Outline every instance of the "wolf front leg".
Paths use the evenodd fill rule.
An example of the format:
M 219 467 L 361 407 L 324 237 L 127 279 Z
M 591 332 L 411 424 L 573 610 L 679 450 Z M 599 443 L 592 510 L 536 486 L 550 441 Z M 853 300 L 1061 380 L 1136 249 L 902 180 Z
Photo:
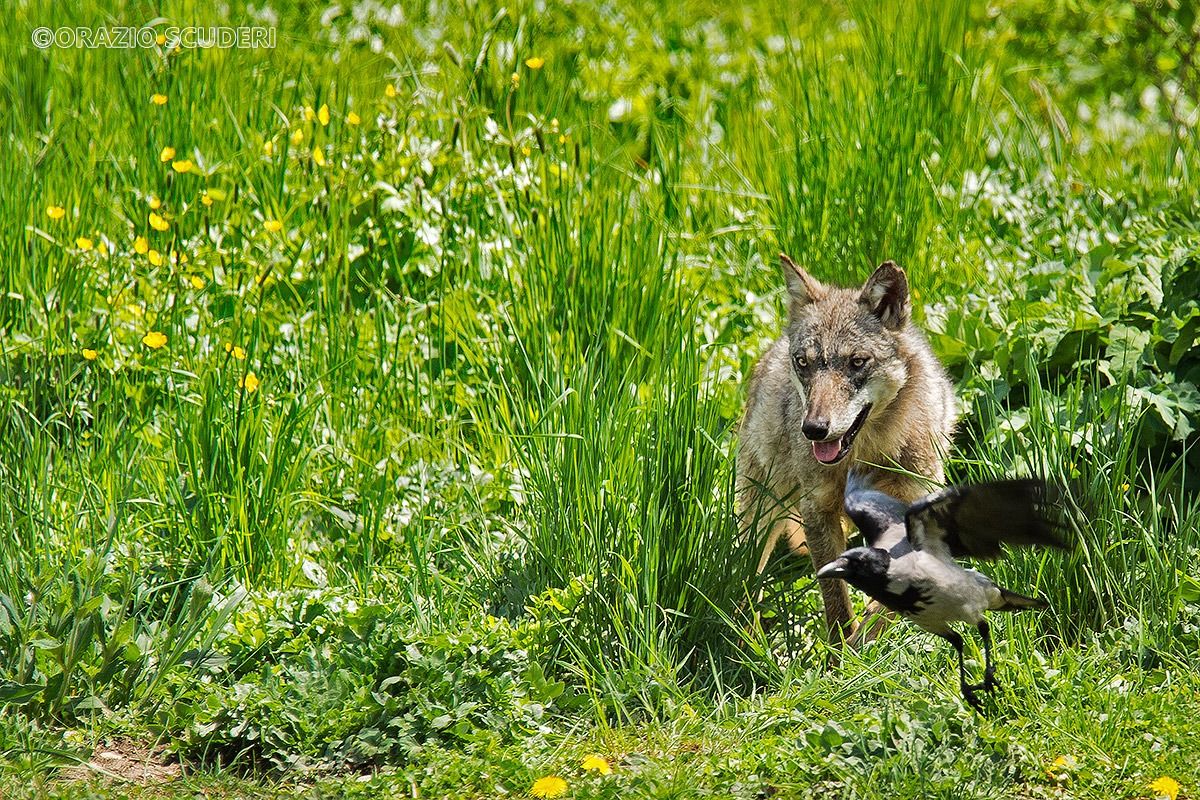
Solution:
M 846 538 L 839 515 L 811 510 L 804 517 L 804 527 L 807 544 L 815 572 L 824 566 L 838 557 L 846 549 Z M 852 609 L 846 584 L 840 580 L 824 580 L 819 582 L 822 595 L 827 634 L 831 644 L 840 647 L 853 632 Z

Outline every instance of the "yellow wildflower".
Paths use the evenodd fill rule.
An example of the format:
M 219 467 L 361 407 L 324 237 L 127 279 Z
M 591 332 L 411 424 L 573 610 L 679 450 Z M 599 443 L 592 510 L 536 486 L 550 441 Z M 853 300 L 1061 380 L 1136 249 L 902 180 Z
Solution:
M 1055 759 L 1047 770 L 1048 775 L 1055 780 L 1062 781 L 1066 780 L 1071 772 L 1075 770 L 1077 766 L 1076 760 L 1071 755 L 1060 755 Z
M 312 153 L 313 161 L 319 166 L 325 166 L 326 160 L 323 150 L 319 147 L 314 147 Z
M 297 129 L 293 131 L 290 137 L 290 140 L 293 146 L 298 146 L 304 140 L 304 133 L 302 129 L 297 128 Z
M 105 242 L 102 239 L 97 246 L 97 250 L 98 254 L 102 257 L 107 257 L 108 253 L 108 249 Z
M 585 757 L 582 762 L 582 768 L 586 771 L 593 771 L 601 775 L 608 775 L 612 773 L 612 769 L 608 761 L 604 757 L 597 754 L 592 754 Z
M 172 163 L 172 168 L 179 173 L 187 173 L 193 171 L 195 166 L 191 160 L 180 160 Z
M 330 119 L 329 109 L 327 104 L 323 104 L 317 112 L 317 119 L 322 126 L 328 126 Z
M 79 249 L 85 251 L 93 249 L 94 243 L 92 239 L 84 237 L 78 237 L 76 240 L 76 244 Z
M 134 246 L 135 252 L 139 254 L 146 254 L 149 249 L 148 240 L 144 237 L 139 236 L 135 239 Z
M 531 57 L 525 61 L 525 65 L 532 70 L 539 70 L 545 65 L 545 59 L 541 57 Z
M 65 210 L 62 206 L 52 205 L 47 207 L 46 212 L 49 217 L 53 220 L 57 220 L 62 219 L 65 215 Z
M 236 360 L 244 360 L 246 357 L 246 353 L 242 347 L 231 343 L 225 343 L 225 352 L 232 355 Z
M 162 204 L 160 200 L 155 196 L 151 196 L 147 203 L 152 210 L 156 210 L 160 208 Z
M 520 76 L 518 72 L 513 72 L 510 77 L 512 88 L 515 89 L 519 87 L 520 81 Z
M 155 93 L 150 98 L 152 104 L 160 106 L 164 105 L 168 102 L 168 98 L 165 94 Z
M 149 224 L 154 230 L 162 232 L 168 230 L 169 224 L 163 217 L 153 212 L 151 212 L 148 217 Z
M 192 287 L 196 290 L 201 290 L 204 288 L 205 284 L 204 280 L 198 276 L 194 275 L 190 277 L 189 281 Z
M 168 340 L 166 335 L 157 331 L 151 331 L 144 336 L 142 340 L 144 345 L 152 349 L 159 349 L 166 345 Z
M 271 219 L 264 221 L 263 226 L 265 230 L 272 233 L 276 233 L 282 230 L 283 226 L 282 222 L 276 219 Z
M 303 110 L 303 116 L 304 120 L 309 122 L 313 121 L 315 115 L 313 110 L 310 106 L 306 106 Z
M 153 266 L 161 266 L 163 262 L 163 259 L 160 253 L 154 249 L 150 249 L 147 254 L 148 259 Z
M 166 146 L 161 150 L 159 155 L 160 161 L 164 163 L 172 161 L 177 153 L 174 147 Z
M 565 780 L 557 776 L 546 776 L 536 780 L 531 787 L 529 792 L 533 797 L 542 798 L 553 798 L 561 796 L 567 792 L 568 786 Z
M 252 372 L 247 372 L 245 376 L 239 380 L 239 387 L 245 389 L 247 393 L 253 393 L 260 386 L 260 381 L 256 375 Z
M 267 157 L 271 157 L 274 152 L 274 144 L 272 140 L 268 140 L 264 142 L 263 149 L 264 155 Z
M 384 92 L 386 97 L 391 98 L 396 97 L 397 93 L 396 87 L 392 84 L 388 84 L 385 88 Z
M 166 35 L 161 33 L 156 36 L 156 44 L 160 46 L 165 45 L 167 40 Z
M 207 190 L 202 190 L 201 192 L 200 199 L 203 205 L 207 207 L 211 206 L 213 202 L 212 198 Z
M 82 355 L 85 359 L 89 361 L 95 361 L 98 357 L 98 351 L 94 349 L 84 348 L 82 351 Z
M 355 126 L 360 124 L 361 118 L 354 112 L 349 112 L 346 117 L 346 122 L 350 125 Z
M 1168 776 L 1161 776 L 1151 783 L 1149 787 L 1155 794 L 1156 799 L 1164 797 L 1170 800 L 1177 800 L 1181 786 L 1176 780 Z

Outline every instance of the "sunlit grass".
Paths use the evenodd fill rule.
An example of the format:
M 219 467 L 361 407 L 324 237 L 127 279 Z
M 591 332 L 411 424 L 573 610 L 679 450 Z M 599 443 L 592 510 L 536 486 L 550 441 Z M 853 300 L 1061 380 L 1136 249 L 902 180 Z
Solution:
M 1132 252 L 1176 265 L 1193 263 L 1195 145 L 1160 105 L 1089 106 L 1097 122 L 1031 83 L 993 30 L 1008 20 L 957 1 L 930 15 L 898 2 L 801 9 L 719 6 L 405 7 L 403 20 L 282 6 L 273 21 L 250 19 L 250 9 L 167 4 L 167 21 L 277 26 L 275 51 L 38 51 L 27 44 L 34 26 L 141 22 L 141 7 L 20 5 L 0 32 L 11 56 L 1 64 L 0 331 L 0 759 L 29 776 L 83 755 L 106 734 L 161 739 L 201 770 L 220 769 L 390 766 L 428 770 L 361 791 L 527 792 L 537 779 L 560 774 L 580 796 L 683 796 L 698 788 L 673 757 L 694 752 L 718 788 L 750 775 L 737 791 L 894 787 L 893 796 L 956 796 L 967 773 L 927 742 L 945 741 L 988 764 L 970 786 L 979 797 L 1064 784 L 1044 770 L 1064 753 L 1089 766 L 1070 779 L 1098 796 L 1141 792 L 1152 753 L 1132 737 L 1158 699 L 1195 688 L 1197 515 L 1182 439 L 1164 438 L 1152 413 L 1106 406 L 1095 341 L 1066 369 L 1042 369 L 1049 354 L 1013 346 L 1027 364 L 978 358 L 1000 335 L 987 320 L 955 320 L 933 341 L 964 387 L 964 423 L 949 473 L 960 481 L 1033 470 L 1070 485 L 1081 547 L 1071 556 L 1022 557 L 996 568 L 997 579 L 1038 590 L 1053 608 L 996 625 L 1006 685 L 990 720 L 967 716 L 941 643 L 901 624 L 828 671 L 807 567 L 767 579 L 767 616 L 786 603 L 795 628 L 759 630 L 752 612 L 757 554 L 737 538 L 732 470 L 745 376 L 782 321 L 779 249 L 831 282 L 856 283 L 886 257 L 906 267 L 919 320 L 945 298 L 975 292 L 1011 306 L 1017 279 L 1039 261 L 1095 259 L 1134 210 L 1161 219 L 1174 250 Z M 409 685 L 414 664 L 445 677 L 445 698 Z M 501 724 L 478 699 L 500 696 L 516 711 Z M 612 781 L 578 765 L 589 752 L 613 768 Z

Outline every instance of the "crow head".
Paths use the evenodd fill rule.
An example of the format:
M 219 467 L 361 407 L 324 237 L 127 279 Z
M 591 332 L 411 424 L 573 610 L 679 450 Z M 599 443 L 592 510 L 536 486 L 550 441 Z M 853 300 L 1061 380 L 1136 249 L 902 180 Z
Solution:
M 887 574 L 891 559 L 887 551 L 878 548 L 866 547 L 858 547 L 847 551 L 837 558 L 820 569 L 815 576 L 819 579 L 840 579 L 873 596 L 887 583 Z

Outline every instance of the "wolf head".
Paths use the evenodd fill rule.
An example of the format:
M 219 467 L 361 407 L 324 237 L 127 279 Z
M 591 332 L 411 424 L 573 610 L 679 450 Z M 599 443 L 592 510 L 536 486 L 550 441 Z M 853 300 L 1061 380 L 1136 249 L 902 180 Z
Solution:
M 789 292 L 789 324 L 787 334 L 791 357 L 790 374 L 806 408 L 802 432 L 811 441 L 815 460 L 831 466 L 845 458 L 862 428 L 870 422 L 872 413 L 885 408 L 896 396 L 909 376 L 901 350 L 902 338 L 909 323 L 910 310 L 907 280 L 904 271 L 890 260 L 880 265 L 861 288 L 842 288 L 823 285 L 781 253 L 781 261 Z

